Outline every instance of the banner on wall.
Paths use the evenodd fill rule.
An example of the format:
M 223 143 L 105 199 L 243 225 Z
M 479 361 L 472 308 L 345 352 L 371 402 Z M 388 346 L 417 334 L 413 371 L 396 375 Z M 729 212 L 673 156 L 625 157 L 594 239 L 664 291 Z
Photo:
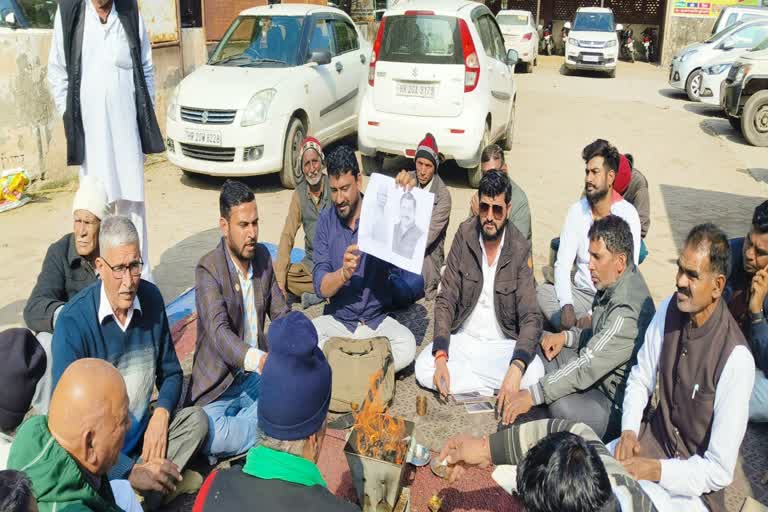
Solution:
M 731 6 L 751 6 L 760 7 L 760 0 L 717 0 L 713 2 L 709 1 L 695 1 L 677 0 L 674 5 L 673 12 L 673 16 L 692 17 L 717 17 L 723 8 Z

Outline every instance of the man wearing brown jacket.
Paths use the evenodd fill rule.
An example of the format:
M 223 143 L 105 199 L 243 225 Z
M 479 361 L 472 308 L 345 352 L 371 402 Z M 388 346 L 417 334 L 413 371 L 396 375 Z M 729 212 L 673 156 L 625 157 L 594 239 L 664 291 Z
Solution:
M 266 359 L 268 344 L 264 330 L 266 315 L 273 321 L 289 311 L 275 277 L 269 252 L 263 245 L 257 243 L 259 217 L 254 194 L 247 186 L 240 182 L 230 180 L 224 183 L 220 197 L 220 226 L 223 236 L 217 248 L 202 257 L 195 272 L 196 308 L 199 316 L 196 349 L 186 403 L 202 406 L 209 419 L 209 435 L 204 451 L 212 457 L 225 457 L 244 453 L 257 442 L 256 420 L 258 399 L 261 388 L 260 373 Z
M 416 360 L 416 379 L 422 386 L 437 390 L 443 395 L 472 391 L 492 391 L 499 388 L 498 409 L 504 414 L 505 401 L 521 388 L 534 385 L 544 373 L 542 362 L 535 354 L 543 323 L 536 299 L 531 254 L 531 243 L 507 220 L 511 193 L 508 175 L 498 171 L 489 171 L 481 180 L 479 187 L 479 215 L 462 223 L 455 236 L 447 261 L 435 307 L 434 343 L 426 348 Z

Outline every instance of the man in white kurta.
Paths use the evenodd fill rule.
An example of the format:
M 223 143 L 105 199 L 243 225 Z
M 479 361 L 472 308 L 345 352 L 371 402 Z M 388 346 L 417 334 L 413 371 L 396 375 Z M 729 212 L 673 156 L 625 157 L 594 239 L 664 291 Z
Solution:
M 146 216 L 144 200 L 144 158 L 137 122 L 133 68 L 128 37 L 119 19 L 115 7 L 110 0 L 83 0 L 85 4 L 82 50 L 82 71 L 80 93 L 81 110 L 85 139 L 85 158 L 80 169 L 80 176 L 94 175 L 100 177 L 107 191 L 108 199 L 115 214 L 128 216 L 142 235 L 141 251 L 144 264 L 142 278 L 151 279 L 148 251 Z M 66 109 L 68 80 L 61 13 L 57 11 L 48 67 L 48 82 L 58 113 L 62 116 Z M 143 19 L 139 15 L 139 27 L 142 67 L 150 98 L 154 98 L 154 69 L 151 56 L 151 45 Z M 110 9 L 103 22 L 94 4 L 103 12 Z

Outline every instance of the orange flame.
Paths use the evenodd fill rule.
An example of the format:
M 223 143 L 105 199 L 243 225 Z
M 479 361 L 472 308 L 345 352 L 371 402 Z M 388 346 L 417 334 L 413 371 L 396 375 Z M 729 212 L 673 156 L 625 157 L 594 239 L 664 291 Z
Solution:
M 407 450 L 407 444 L 403 439 L 405 435 L 405 423 L 402 419 L 394 418 L 386 413 L 386 409 L 380 397 L 380 388 L 384 374 L 383 369 L 380 369 L 370 377 L 368 393 L 358 414 L 353 428 L 356 433 L 355 447 L 358 454 L 372 458 L 402 464 L 405 458 Z

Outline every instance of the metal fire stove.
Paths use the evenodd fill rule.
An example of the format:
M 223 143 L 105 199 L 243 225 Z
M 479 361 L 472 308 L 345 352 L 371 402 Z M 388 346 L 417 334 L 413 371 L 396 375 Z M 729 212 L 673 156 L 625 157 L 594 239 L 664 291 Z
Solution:
M 401 465 L 382 460 L 360 455 L 355 448 L 357 432 L 353 427 L 348 436 L 344 451 L 351 473 L 359 503 L 363 512 L 381 512 L 394 510 L 401 493 L 403 471 L 406 464 L 405 456 Z M 413 437 L 414 423 L 403 419 L 405 426 L 405 437 L 409 438 L 407 454 L 411 449 L 415 442 Z

